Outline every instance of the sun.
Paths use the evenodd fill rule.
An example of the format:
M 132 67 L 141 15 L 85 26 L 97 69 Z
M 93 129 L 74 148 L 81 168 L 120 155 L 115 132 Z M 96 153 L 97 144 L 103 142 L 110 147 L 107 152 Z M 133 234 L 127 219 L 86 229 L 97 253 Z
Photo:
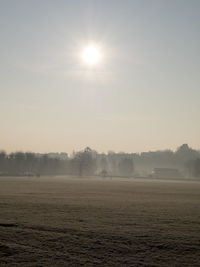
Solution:
M 82 56 L 83 60 L 83 61 L 89 65 L 97 65 L 95 64 L 99 63 L 100 59 L 100 53 L 96 46 L 91 45 L 87 47 L 83 50 Z

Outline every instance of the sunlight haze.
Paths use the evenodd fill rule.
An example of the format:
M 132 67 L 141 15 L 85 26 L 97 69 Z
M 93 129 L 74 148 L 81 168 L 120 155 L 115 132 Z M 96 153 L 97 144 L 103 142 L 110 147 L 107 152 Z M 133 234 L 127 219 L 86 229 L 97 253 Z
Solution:
M 192 147 L 199 148 L 200 125 L 199 121 L 200 107 L 199 103 L 200 95 L 199 85 L 200 81 L 199 71 L 200 65 L 200 37 L 199 33 L 200 25 L 200 1 L 172 0 L 165 1 L 155 0 L 146 1 L 122 0 L 83 1 L 79 0 L 69 1 L 34 0 L 27 1 L 23 0 L 15 1 L 0 1 L 0 96 L 1 148 L 10 151 L 18 150 L 39 152 L 62 151 L 71 152 L 88 146 L 99 151 L 115 151 L 136 152 L 165 149 L 169 148 L 174 150 L 179 144 L 188 143 Z

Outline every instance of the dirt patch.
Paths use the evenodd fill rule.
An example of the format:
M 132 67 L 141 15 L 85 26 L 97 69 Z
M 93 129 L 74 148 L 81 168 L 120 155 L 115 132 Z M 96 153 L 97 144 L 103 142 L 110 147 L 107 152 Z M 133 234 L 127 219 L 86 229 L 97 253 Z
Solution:
M 5 257 L 13 255 L 13 252 L 8 246 L 4 245 L 0 245 L 0 257 Z
M 0 223 L 0 227 L 17 227 L 17 224 L 9 223 Z

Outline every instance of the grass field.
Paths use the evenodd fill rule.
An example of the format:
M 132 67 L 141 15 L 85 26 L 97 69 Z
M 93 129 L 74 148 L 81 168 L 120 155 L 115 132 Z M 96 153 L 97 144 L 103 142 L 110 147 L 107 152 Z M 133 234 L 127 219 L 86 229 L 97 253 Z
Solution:
M 138 179 L 82 179 L 66 177 L 52 177 L 28 178 L 0 177 L 0 266 L 60 266 L 174 266 L 200 266 L 200 182 L 161 181 Z

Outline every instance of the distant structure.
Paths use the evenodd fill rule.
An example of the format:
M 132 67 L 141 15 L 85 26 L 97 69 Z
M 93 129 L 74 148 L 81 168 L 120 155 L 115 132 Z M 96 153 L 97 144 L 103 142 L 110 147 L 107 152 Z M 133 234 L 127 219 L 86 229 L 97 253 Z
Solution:
M 108 172 L 104 169 L 100 172 L 100 176 L 105 178 L 106 177 L 108 176 Z
M 151 177 L 159 179 L 178 179 L 182 178 L 181 174 L 178 169 L 170 168 L 154 168 L 153 172 L 151 176 Z

